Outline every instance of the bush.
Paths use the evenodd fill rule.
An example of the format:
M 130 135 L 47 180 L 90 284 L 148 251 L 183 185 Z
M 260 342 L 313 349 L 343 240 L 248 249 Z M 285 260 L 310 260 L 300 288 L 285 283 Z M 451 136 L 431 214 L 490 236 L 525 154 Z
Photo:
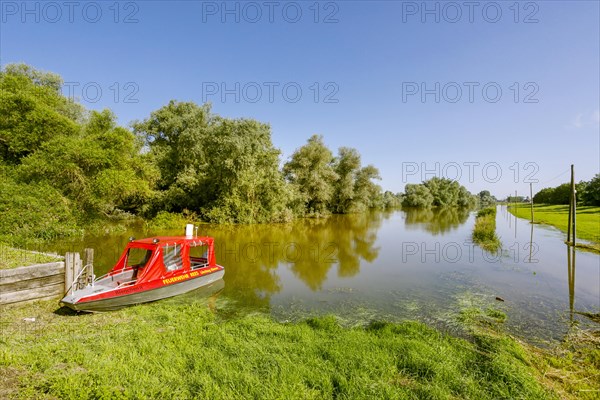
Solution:
M 479 211 L 477 215 L 472 237 L 473 241 L 478 244 L 484 249 L 490 251 L 496 251 L 501 247 L 501 243 L 495 232 L 496 226 L 496 208 L 487 208 Z
M 0 179 L 0 213 L 2 217 L 0 221 L 0 239 L 11 244 L 21 244 L 26 241 L 37 240 L 47 240 L 76 235 L 83 233 L 76 223 L 76 217 L 72 212 L 70 201 L 54 188 L 46 184 L 29 184 L 17 183 L 9 178 Z

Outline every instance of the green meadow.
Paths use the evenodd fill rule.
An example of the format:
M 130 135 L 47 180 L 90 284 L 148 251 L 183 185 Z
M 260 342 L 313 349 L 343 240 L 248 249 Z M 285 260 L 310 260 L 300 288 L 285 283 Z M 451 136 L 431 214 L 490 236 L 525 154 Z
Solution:
M 535 349 L 503 333 L 501 326 L 506 317 L 500 310 L 468 308 L 457 314 L 456 320 L 464 326 L 464 338 L 454 337 L 417 322 L 390 323 L 374 321 L 363 326 L 344 328 L 334 316 L 307 319 L 299 322 L 281 323 L 261 314 L 222 318 L 218 301 L 181 304 L 165 301 L 138 306 L 103 314 L 75 314 L 58 308 L 54 300 L 8 308 L 2 311 L 0 345 L 0 398 L 29 399 L 273 399 L 277 398 L 312 399 L 332 398 L 353 399 L 528 399 L 592 398 L 599 386 L 596 374 L 600 373 L 600 349 L 591 347 L 582 354 L 568 348 L 566 355 L 555 351 Z
M 577 238 L 600 243 L 600 207 L 594 206 L 578 206 L 576 211 L 576 228 Z M 566 233 L 568 226 L 568 217 L 569 205 L 541 205 L 534 205 L 534 222 L 538 223 L 551 225 Z M 521 204 L 516 207 L 512 204 L 509 208 L 510 212 L 518 217 L 530 220 L 531 216 L 530 206 L 526 204 Z

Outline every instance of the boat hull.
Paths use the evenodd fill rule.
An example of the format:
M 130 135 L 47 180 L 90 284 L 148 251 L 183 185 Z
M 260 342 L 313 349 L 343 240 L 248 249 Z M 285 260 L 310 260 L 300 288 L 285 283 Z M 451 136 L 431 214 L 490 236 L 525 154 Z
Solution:
M 95 300 L 84 301 L 85 299 L 78 300 L 72 296 L 67 296 L 61 300 L 61 304 L 76 311 L 97 312 L 110 311 L 133 305 L 155 301 L 179 295 L 214 283 L 222 279 L 224 275 L 224 269 L 213 273 L 159 287 L 143 291 L 111 297 Z

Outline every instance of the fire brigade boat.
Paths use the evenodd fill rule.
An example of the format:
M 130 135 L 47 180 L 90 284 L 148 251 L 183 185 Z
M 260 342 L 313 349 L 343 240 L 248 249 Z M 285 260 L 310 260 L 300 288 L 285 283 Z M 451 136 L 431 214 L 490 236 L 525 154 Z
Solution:
M 131 239 L 115 266 L 105 275 L 95 279 L 92 265 L 86 265 L 74 280 L 73 284 L 60 303 L 74 310 L 91 312 L 115 310 L 126 306 L 158 300 L 182 294 L 198 288 L 213 284 L 224 277 L 224 267 L 216 264 L 214 248 L 214 239 L 210 237 L 198 237 L 191 235 L 192 229 L 186 228 L 186 236 L 158 237 L 137 240 Z

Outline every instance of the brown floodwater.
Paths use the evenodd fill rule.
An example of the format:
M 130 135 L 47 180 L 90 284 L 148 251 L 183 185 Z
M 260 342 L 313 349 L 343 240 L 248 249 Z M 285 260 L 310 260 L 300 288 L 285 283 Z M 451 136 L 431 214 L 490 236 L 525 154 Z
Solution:
M 226 268 L 223 290 L 218 294 L 221 307 L 233 315 L 257 311 L 269 313 L 279 320 L 295 320 L 315 315 L 335 314 L 347 325 L 361 324 L 376 319 L 398 320 L 415 319 L 450 330 L 455 329 L 457 312 L 466 306 L 497 307 L 507 314 L 506 326 L 511 333 L 535 341 L 560 340 L 574 323 L 585 326 L 593 323 L 579 313 L 600 313 L 600 256 L 589 252 L 570 251 L 564 243 L 565 234 L 551 227 L 530 224 L 509 214 L 503 206 L 498 206 L 497 229 L 503 245 L 502 252 L 492 254 L 484 251 L 470 241 L 475 212 L 455 210 L 402 210 L 355 215 L 335 215 L 326 219 L 303 219 L 287 224 L 244 225 L 236 226 L 200 225 L 199 235 L 215 236 L 217 261 Z M 53 243 L 49 249 L 60 253 L 95 248 L 95 273 L 99 275 L 111 269 L 131 235 L 138 238 L 162 235 L 183 234 L 183 229 L 176 231 L 150 231 L 138 226 L 121 233 Z M 190 301 L 196 297 L 184 296 L 170 301 Z

